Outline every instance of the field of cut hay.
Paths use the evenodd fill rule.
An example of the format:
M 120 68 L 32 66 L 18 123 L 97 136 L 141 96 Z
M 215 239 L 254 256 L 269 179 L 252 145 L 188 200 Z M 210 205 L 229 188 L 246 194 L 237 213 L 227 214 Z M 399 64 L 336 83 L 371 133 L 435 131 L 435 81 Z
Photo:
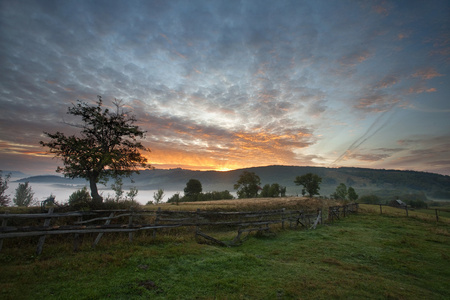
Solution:
M 208 201 L 186 202 L 180 202 L 179 205 L 169 204 L 164 204 L 148 206 L 145 207 L 151 209 L 161 207 L 161 209 L 174 210 L 194 210 L 198 209 L 205 210 L 215 210 L 238 211 L 251 211 L 272 210 L 284 208 L 290 210 L 310 210 L 323 209 L 330 206 L 339 205 L 336 201 L 322 198 L 296 197 L 282 197 L 278 198 L 258 198 L 238 199 L 226 200 Z

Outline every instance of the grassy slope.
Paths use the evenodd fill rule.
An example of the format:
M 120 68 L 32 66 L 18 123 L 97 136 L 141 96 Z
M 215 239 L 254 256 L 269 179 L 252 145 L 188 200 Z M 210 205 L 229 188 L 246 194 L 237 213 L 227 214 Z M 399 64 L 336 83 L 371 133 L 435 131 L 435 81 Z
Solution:
M 49 245 L 40 257 L 31 256 L 35 243 L 26 246 L 23 250 L 11 249 L 6 239 L 0 258 L 0 299 L 7 299 L 150 299 L 213 299 L 310 299 L 348 298 L 383 299 L 447 299 L 450 294 L 450 230 L 448 224 L 439 224 L 415 218 L 384 216 L 373 214 L 360 214 L 327 226 L 320 226 L 315 230 L 305 231 L 281 230 L 274 236 L 252 237 L 239 247 L 224 248 L 196 243 L 191 236 L 161 236 L 155 241 L 141 237 L 131 244 L 125 242 L 125 237 L 116 236 L 122 242 L 102 241 L 96 250 L 90 250 L 86 244 L 82 251 L 74 254 L 70 252 L 71 245 Z

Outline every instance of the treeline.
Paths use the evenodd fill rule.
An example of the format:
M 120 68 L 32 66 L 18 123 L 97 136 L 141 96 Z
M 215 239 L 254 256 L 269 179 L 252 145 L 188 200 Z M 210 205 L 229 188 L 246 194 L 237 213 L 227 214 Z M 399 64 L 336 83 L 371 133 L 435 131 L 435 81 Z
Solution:
M 377 204 L 390 205 L 393 201 L 398 200 L 402 201 L 409 206 L 413 208 L 429 208 L 427 203 L 428 199 L 424 192 L 418 192 L 416 193 L 394 193 L 388 197 L 381 197 L 373 194 L 369 195 L 364 195 L 359 198 L 359 203 L 372 204 Z
M 339 171 L 346 174 L 365 178 L 369 180 L 371 184 L 379 186 L 386 184 L 390 184 L 394 187 L 399 187 L 425 191 L 439 195 L 443 195 L 450 196 L 450 176 L 444 176 L 437 174 L 423 172 L 409 171 L 367 169 L 361 168 L 354 168 L 344 167 L 339 169 Z

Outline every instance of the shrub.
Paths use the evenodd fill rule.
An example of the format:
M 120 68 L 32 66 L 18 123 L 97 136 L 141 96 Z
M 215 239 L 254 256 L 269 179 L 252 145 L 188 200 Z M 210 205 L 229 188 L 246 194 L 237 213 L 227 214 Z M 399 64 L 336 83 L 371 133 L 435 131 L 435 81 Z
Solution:
M 76 191 L 69 196 L 68 204 L 70 208 L 74 209 L 75 210 L 87 210 L 91 208 L 92 206 L 92 199 L 88 191 L 86 186 L 81 189 Z
M 177 193 L 175 194 L 171 197 L 169 198 L 167 202 L 170 203 L 176 203 L 178 206 L 178 202 L 179 203 L 181 199 L 180 197 L 180 193 Z

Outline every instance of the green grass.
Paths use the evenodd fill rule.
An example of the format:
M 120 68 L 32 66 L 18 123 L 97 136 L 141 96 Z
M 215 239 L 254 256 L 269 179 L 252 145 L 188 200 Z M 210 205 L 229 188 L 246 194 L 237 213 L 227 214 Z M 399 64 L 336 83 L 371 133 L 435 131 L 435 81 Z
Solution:
M 72 253 L 70 244 L 49 243 L 40 257 L 34 257 L 35 244 L 21 245 L 21 249 L 8 248 L 8 240 L 4 241 L 3 249 L 0 253 L 0 299 L 272 299 L 448 299 L 450 292 L 450 226 L 446 223 L 437 223 L 417 218 L 411 218 L 373 214 L 358 214 L 329 225 L 320 226 L 315 230 L 278 230 L 275 235 L 253 235 L 239 247 L 226 248 L 196 243 L 192 237 L 176 236 L 167 237 L 160 234 L 156 241 L 141 236 L 131 244 L 126 242 L 126 236 L 118 235 L 101 242 L 94 251 L 88 247 L 90 240 L 85 239 L 85 246 L 79 253 Z

